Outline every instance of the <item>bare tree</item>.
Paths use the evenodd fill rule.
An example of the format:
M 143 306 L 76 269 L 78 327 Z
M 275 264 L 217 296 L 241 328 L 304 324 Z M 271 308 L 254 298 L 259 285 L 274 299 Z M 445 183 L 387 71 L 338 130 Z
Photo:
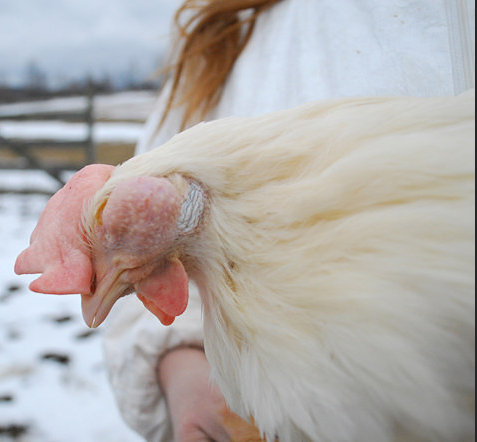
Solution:
M 47 89 L 48 85 L 47 79 L 47 75 L 41 68 L 38 63 L 34 60 L 30 60 L 27 64 L 25 72 L 25 82 L 27 87 L 32 90 L 37 91 L 43 91 Z

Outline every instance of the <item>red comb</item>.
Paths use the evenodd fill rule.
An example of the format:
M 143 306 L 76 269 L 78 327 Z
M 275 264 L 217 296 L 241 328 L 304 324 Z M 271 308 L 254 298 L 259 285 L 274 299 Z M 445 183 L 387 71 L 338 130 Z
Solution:
M 82 212 L 85 202 L 89 199 L 101 188 L 111 175 L 115 167 L 106 165 L 92 165 L 84 168 L 74 175 L 66 185 L 51 198 L 43 212 L 31 237 L 30 246 L 18 256 L 15 266 L 15 273 L 20 274 L 31 274 L 42 273 L 42 275 L 30 285 L 31 290 L 41 293 L 58 294 L 66 294 L 89 293 L 91 284 L 93 269 L 88 250 L 83 241 L 83 234 L 81 226 Z

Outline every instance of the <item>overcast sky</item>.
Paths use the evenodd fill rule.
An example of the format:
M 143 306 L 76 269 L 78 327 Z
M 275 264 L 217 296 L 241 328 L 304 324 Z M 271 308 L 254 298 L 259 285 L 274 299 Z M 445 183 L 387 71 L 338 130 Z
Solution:
M 134 65 L 137 75 L 145 75 L 153 69 L 159 60 L 167 39 L 173 12 L 180 2 L 179 0 L 0 0 L 0 82 L 18 82 L 24 80 L 27 64 L 34 62 L 47 73 L 50 81 L 59 81 L 70 78 L 80 78 L 87 74 L 100 77 L 108 74 L 115 77 L 123 75 Z

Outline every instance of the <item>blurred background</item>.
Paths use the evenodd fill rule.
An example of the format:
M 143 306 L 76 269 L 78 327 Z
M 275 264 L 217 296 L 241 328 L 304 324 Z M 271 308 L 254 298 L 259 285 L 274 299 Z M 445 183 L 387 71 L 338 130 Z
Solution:
M 53 89 L 63 89 L 89 78 L 110 83 L 112 87 L 125 87 L 142 82 L 159 64 L 166 46 L 171 14 L 178 4 L 177 0 L 136 0 L 132 2 L 128 0 L 84 0 L 80 2 L 71 0 L 0 0 L 0 27 L 2 34 L 0 45 L 0 85 L 13 87 L 32 86 L 43 86 Z
M 76 170 L 91 162 L 118 164 L 131 156 L 146 119 L 153 106 L 161 80 L 155 73 L 167 60 L 172 16 L 180 0 L 81 0 L 0 0 L 0 441 L 83 442 L 99 440 L 115 442 L 134 442 L 140 440 L 121 420 L 109 387 L 102 354 L 100 330 L 90 331 L 82 322 L 79 296 L 49 296 L 32 294 L 27 286 L 35 277 L 17 277 L 13 271 L 16 255 L 28 245 L 30 235 L 48 199 Z

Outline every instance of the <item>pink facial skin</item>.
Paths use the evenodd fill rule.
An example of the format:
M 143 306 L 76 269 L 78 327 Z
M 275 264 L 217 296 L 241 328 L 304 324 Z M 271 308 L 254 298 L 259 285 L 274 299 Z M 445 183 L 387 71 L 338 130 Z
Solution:
M 146 177 L 132 177 L 116 185 L 104 206 L 103 210 L 96 214 L 97 223 L 92 251 L 96 278 L 96 285 L 94 296 L 82 295 L 83 313 L 85 320 L 90 326 L 97 327 L 105 318 L 118 298 L 134 290 L 146 307 L 166 325 L 171 324 L 177 316 L 184 312 L 188 302 L 188 278 L 184 268 L 173 249 L 173 244 L 178 233 L 176 228 L 177 220 L 180 214 L 182 199 L 173 185 L 166 178 Z
M 43 274 L 29 286 L 32 291 L 50 294 L 81 294 L 84 319 L 89 326 L 96 327 L 105 319 L 115 302 L 124 294 L 136 291 L 140 300 L 165 325 L 171 324 L 178 315 L 182 314 L 188 304 L 188 277 L 179 257 L 167 253 L 176 237 L 176 224 L 181 208 L 181 198 L 172 184 L 166 178 L 144 177 L 130 178 L 118 184 L 107 199 L 96 217 L 96 223 L 92 229 L 93 238 L 87 238 L 82 226 L 83 211 L 89 201 L 111 176 L 115 167 L 103 165 L 92 165 L 81 170 L 49 201 L 31 237 L 30 245 L 17 259 L 14 270 L 18 274 Z

